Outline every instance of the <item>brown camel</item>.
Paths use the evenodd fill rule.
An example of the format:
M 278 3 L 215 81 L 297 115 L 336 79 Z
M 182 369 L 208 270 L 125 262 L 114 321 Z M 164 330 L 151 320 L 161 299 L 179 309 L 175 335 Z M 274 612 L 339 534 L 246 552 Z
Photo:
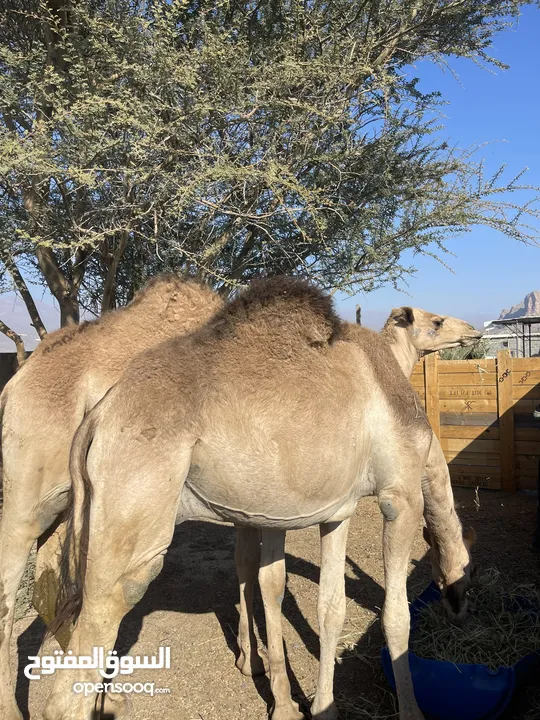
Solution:
M 1 396 L 4 506 L 0 530 L 0 719 L 19 720 L 23 717 L 17 707 L 9 664 L 9 650 L 16 593 L 33 543 L 53 525 L 66 506 L 70 486 L 69 469 L 69 451 L 74 434 L 84 416 L 119 378 L 130 360 L 139 352 L 168 338 L 192 331 L 202 324 L 222 306 L 223 301 L 208 288 L 168 274 L 153 279 L 126 308 L 106 314 L 97 321 L 62 329 L 50 334 L 7 385 Z M 37 583 L 38 608 L 47 620 L 54 605 L 54 572 L 48 569 L 57 563 L 55 554 L 60 533 L 54 533 L 38 552 Z
M 164 338 L 193 330 L 221 306 L 222 302 L 209 289 L 181 281 L 175 276 L 162 276 L 157 278 L 126 308 L 79 328 L 67 328 L 51 334 L 34 354 L 27 366 L 9 385 L 1 400 L 9 409 L 4 421 L 4 446 L 12 460 L 6 474 L 12 479 L 5 491 L 4 521 L 0 527 L 0 576 L 3 580 L 6 612 L 0 622 L 0 693 L 0 717 L 10 720 L 19 718 L 10 677 L 8 651 L 11 634 L 15 594 L 28 556 L 28 548 L 42 532 L 37 560 L 34 604 L 47 624 L 53 620 L 57 590 L 57 570 L 59 550 L 65 526 L 54 529 L 65 503 L 70 481 L 67 465 L 69 449 L 74 431 L 83 416 L 105 393 L 120 376 L 130 359 L 140 350 L 155 344 Z M 418 309 L 398 308 L 393 310 L 382 333 L 405 373 L 409 377 L 418 356 L 442 348 L 469 344 L 479 333 L 459 319 L 437 315 Z M 256 649 L 251 607 L 254 586 L 259 568 L 258 539 L 248 527 L 239 532 L 237 555 L 241 601 L 238 668 L 248 675 L 264 672 L 264 664 Z M 18 532 L 6 538 L 6 533 L 20 521 Z M 57 636 L 63 646 L 67 645 L 68 633 Z M 16 425 L 12 427 L 9 420 L 12 407 Z
M 111 391 L 88 415 L 76 434 L 70 460 L 74 500 L 63 564 L 66 593 L 59 624 L 79 616 L 69 646 L 74 655 L 89 654 L 94 646 L 113 649 L 122 616 L 143 596 L 150 581 L 159 573 L 176 524 L 188 518 L 221 520 L 260 530 L 262 540 L 259 576 L 266 617 L 274 720 L 297 720 L 302 717 L 291 698 L 285 664 L 280 618 L 285 579 L 284 540 L 286 530 L 320 524 L 322 551 L 319 610 L 321 648 L 319 681 L 312 714 L 320 720 L 337 717 L 332 694 L 333 663 L 345 612 L 344 567 L 347 527 L 359 497 L 376 494 L 385 522 L 383 538 L 386 596 L 382 619 L 396 678 L 401 720 L 418 720 L 422 717 L 414 697 L 407 656 L 409 617 L 406 589 L 407 565 L 414 533 L 424 510 L 423 491 L 434 491 L 426 503 L 449 611 L 457 620 L 464 614 L 471 561 L 453 505 L 447 466 L 413 390 L 383 340 L 373 332 L 340 322 L 326 296 L 307 284 L 289 277 L 256 282 L 197 332 L 165 342 L 137 356 Z M 86 720 L 93 714 L 94 698 L 70 693 L 73 682 L 98 681 L 95 670 L 58 673 L 45 713 L 46 720 Z

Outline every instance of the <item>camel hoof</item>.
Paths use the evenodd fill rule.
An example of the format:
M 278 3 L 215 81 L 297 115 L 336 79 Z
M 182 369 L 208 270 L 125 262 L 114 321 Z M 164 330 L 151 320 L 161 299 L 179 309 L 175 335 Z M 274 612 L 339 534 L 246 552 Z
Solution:
M 117 718 L 126 717 L 130 715 L 132 708 L 132 702 L 128 695 L 121 693 L 122 694 L 112 693 L 107 693 L 104 700 L 103 713 L 105 717 L 110 716 Z
M 270 714 L 270 720 L 305 720 L 304 714 L 300 711 L 297 703 L 291 701 L 291 705 L 275 707 Z
M 269 669 L 268 661 L 264 654 L 255 653 L 249 660 L 246 656 L 245 653 L 241 652 L 235 663 L 237 667 L 243 675 L 250 677 L 256 677 L 265 675 Z

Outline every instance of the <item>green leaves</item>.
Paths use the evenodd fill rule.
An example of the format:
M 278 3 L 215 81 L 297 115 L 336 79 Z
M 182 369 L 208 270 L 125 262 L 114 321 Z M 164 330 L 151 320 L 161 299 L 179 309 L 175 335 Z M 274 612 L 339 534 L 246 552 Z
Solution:
M 399 261 L 404 251 L 430 252 L 433 243 L 443 252 L 445 239 L 481 222 L 523 242 L 536 242 L 534 190 L 498 175 L 485 179 L 481 160 L 439 142 L 441 99 L 437 92 L 422 93 L 410 71 L 412 61 L 428 57 L 440 62 L 450 55 L 498 64 L 487 56 L 492 36 L 518 15 L 522 3 L 505 0 L 388 0 L 381 2 L 287 2 L 86 0 L 61 6 L 51 0 L 18 0 L 0 5 L 0 226 L 18 249 L 18 262 L 34 268 L 36 247 L 51 248 L 67 284 L 81 280 L 81 261 L 87 273 L 80 287 L 84 304 L 99 311 L 100 292 L 116 251 L 122 253 L 117 279 L 119 303 L 125 301 L 148 274 L 170 267 L 203 276 L 226 292 L 257 274 L 294 273 L 310 276 L 326 287 L 370 290 L 387 282 L 397 283 L 412 270 Z

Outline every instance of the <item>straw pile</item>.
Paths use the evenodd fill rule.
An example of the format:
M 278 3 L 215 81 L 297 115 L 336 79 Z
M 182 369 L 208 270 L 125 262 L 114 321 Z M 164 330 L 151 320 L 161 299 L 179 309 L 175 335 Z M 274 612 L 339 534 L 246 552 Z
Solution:
M 442 604 L 429 604 L 422 610 L 412 639 L 411 648 L 415 654 L 422 657 L 459 664 L 482 664 L 494 670 L 501 666 L 512 666 L 524 656 L 535 651 L 540 652 L 540 624 L 538 611 L 533 608 L 540 608 L 540 592 L 531 586 L 521 586 L 509 590 L 501 587 L 499 571 L 491 567 L 478 577 L 469 594 L 469 607 L 468 616 L 462 627 L 453 626 L 446 618 Z M 518 598 L 526 598 L 530 605 L 519 605 Z

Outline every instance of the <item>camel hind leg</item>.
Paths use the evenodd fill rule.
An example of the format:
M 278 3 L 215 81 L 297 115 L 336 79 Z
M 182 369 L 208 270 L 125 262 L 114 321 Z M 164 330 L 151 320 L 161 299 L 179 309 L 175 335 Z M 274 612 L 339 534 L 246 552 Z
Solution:
M 302 720 L 303 714 L 299 711 L 298 706 L 292 699 L 290 683 L 287 675 L 282 630 L 281 608 L 284 595 L 286 579 L 284 546 L 286 531 L 264 528 L 262 532 L 261 559 L 259 574 L 259 582 L 264 606 L 266 621 L 271 690 L 274 698 L 274 706 L 270 716 L 274 720 Z
M 67 503 L 67 484 L 54 485 L 45 492 L 49 478 L 41 474 L 41 485 L 32 481 L 40 474 L 28 472 L 16 478 L 16 482 L 11 480 L 7 463 L 4 468 L 4 503 L 0 528 L 0 717 L 4 720 L 20 720 L 22 716 L 16 704 L 9 654 L 17 594 L 28 560 L 31 548 L 40 535 L 64 509 Z M 32 468 L 32 464 L 27 459 L 27 467 Z
M 87 568 L 84 583 L 82 608 L 68 647 L 76 656 L 91 655 L 94 647 L 103 647 L 105 655 L 114 648 L 121 620 L 143 597 L 150 583 L 161 571 L 167 550 L 172 540 L 183 486 L 191 461 L 192 446 L 176 454 L 174 465 L 164 468 L 166 453 L 161 453 L 161 462 L 150 452 L 147 459 L 136 457 L 136 450 L 127 461 L 129 449 L 113 460 L 105 461 L 106 471 L 101 473 L 100 457 L 91 446 L 88 467 L 93 487 L 93 497 L 90 509 Z M 72 690 L 74 683 L 106 683 L 95 669 L 79 669 L 58 673 L 43 717 L 47 720 L 92 720 L 97 700 L 96 695 L 75 694 Z M 122 699 L 109 692 L 108 701 L 112 700 L 114 717 L 123 717 Z M 138 468 L 132 474 L 122 468 Z
M 249 676 L 263 675 L 268 669 L 267 659 L 259 652 L 257 645 L 257 639 L 254 631 L 253 604 L 254 589 L 259 570 L 260 556 L 261 533 L 257 528 L 238 527 L 235 554 L 235 559 L 239 583 L 240 597 L 240 613 L 238 639 L 239 653 L 236 665 L 243 674 Z

